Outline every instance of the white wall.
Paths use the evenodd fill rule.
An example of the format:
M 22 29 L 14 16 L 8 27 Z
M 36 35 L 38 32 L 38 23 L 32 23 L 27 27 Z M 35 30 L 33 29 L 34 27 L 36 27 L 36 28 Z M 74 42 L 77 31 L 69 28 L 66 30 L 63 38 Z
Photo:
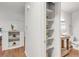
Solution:
M 15 11 L 20 11 L 20 10 L 18 10 L 15 8 L 16 7 L 15 3 L 13 3 L 14 5 L 10 5 L 8 6 L 6 3 L 3 4 L 3 3 L 2 4 L 0 3 L 0 28 L 2 28 L 3 29 L 3 33 L 4 31 L 8 31 L 11 30 L 11 24 L 13 24 L 15 27 L 15 29 L 22 32 L 24 32 L 24 27 L 25 25 L 24 25 L 25 19 L 24 19 L 25 17 L 23 13 L 20 13 Z M 4 39 L 2 43 L 3 43 L 3 45 L 5 46 L 3 49 L 7 49 L 6 46 L 9 43 L 6 41 L 7 38 L 6 39 Z M 23 46 L 24 45 L 24 40 L 22 39 L 20 40 L 20 46 Z M 6 5 L 4 6 L 4 5 Z M 5 44 L 5 43 L 7 43 Z M 15 6 L 14 5 L 15 5 Z M 24 9 L 23 9 L 24 10 Z
M 44 31 L 45 32 L 44 30 L 46 29 L 44 28 L 45 26 L 45 22 L 44 24 L 45 20 L 44 18 L 45 18 L 44 12 L 45 12 L 44 8 L 45 9 L 42 1 L 42 3 L 40 2 L 32 2 L 30 3 L 27 4 L 29 5 L 26 4 L 26 11 L 25 9 L 26 13 L 26 17 L 25 15 L 26 19 L 26 23 L 25 21 L 26 25 L 25 23 L 26 26 L 25 27 L 26 31 L 25 29 L 26 33 L 26 44 L 25 51 L 27 55 L 27 56 L 34 57 L 43 57 L 47 54 L 45 52 L 47 51 L 44 49 L 46 49 L 44 45 L 47 45 L 44 43 L 45 35 Z M 31 8 L 27 9 L 28 5 L 31 6 L 29 7 Z
M 16 13 L 12 12 L 8 12 L 5 10 L 1 11 L 0 9 L 0 27 L 6 30 L 6 31 L 11 30 L 11 24 L 13 24 L 15 26 L 16 30 L 23 31 L 24 31 L 24 15 L 23 15 Z
M 62 10 L 61 13 L 61 18 L 65 20 L 66 28 L 66 32 L 69 34 L 71 34 L 72 30 L 71 28 L 73 27 L 71 27 L 72 23 L 72 14 L 68 12 Z M 62 32 L 62 31 L 61 30 L 61 32 Z
M 76 12 L 72 13 L 72 23 L 73 31 L 73 35 L 76 36 L 76 37 L 79 41 L 79 11 L 74 11 Z

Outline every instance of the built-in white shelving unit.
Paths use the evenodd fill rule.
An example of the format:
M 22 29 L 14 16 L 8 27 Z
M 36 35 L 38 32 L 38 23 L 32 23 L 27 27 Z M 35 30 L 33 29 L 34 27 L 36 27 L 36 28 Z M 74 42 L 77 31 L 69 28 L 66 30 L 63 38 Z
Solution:
M 56 3 L 50 2 L 44 2 L 40 3 L 42 2 L 34 3 L 30 2 L 26 4 L 25 7 L 26 7 L 25 10 L 25 50 L 26 56 L 31 57 L 60 57 L 61 50 L 60 45 L 61 45 L 60 34 L 59 29 L 60 31 L 59 25 L 60 27 L 59 23 L 60 25 L 60 12 L 59 12 L 61 8 L 60 9 L 61 4 L 57 2 L 58 3 L 54 2 Z
M 53 27 L 54 23 L 55 11 L 55 3 L 51 2 L 47 2 L 46 5 L 46 37 L 47 35 L 46 44 L 46 53 L 47 57 L 52 57 L 53 50 L 54 48 L 53 44 L 54 36 L 54 25 Z
M 20 41 L 19 43 L 20 39 L 20 32 L 18 31 L 9 31 L 8 34 L 8 47 L 16 46 L 19 45 Z

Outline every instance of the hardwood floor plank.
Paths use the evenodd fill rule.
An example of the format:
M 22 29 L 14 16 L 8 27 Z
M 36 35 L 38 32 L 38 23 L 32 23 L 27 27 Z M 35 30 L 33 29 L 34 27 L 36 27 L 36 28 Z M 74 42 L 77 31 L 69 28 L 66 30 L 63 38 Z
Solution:
M 24 47 L 19 47 L 21 48 L 12 49 L 4 51 L 2 52 L 4 52 L 3 55 L 0 55 L 2 57 L 26 57 L 24 51 Z
M 79 50 L 73 49 L 71 49 L 70 53 L 65 57 L 79 57 Z

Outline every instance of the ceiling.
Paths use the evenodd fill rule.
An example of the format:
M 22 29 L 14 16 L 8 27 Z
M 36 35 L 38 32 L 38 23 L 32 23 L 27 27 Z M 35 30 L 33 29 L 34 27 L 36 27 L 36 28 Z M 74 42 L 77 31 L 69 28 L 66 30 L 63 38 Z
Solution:
M 70 12 L 71 13 L 76 11 L 79 10 L 79 2 L 61 2 L 61 9 L 67 12 Z
M 6 10 L 5 13 L 7 11 L 15 13 L 14 12 L 21 14 L 23 13 L 24 15 L 25 12 L 25 2 L 0 2 L 0 12 L 2 10 L 3 12 L 3 9 Z M 61 9 L 63 10 L 71 13 L 75 11 L 79 10 L 79 2 L 61 2 Z

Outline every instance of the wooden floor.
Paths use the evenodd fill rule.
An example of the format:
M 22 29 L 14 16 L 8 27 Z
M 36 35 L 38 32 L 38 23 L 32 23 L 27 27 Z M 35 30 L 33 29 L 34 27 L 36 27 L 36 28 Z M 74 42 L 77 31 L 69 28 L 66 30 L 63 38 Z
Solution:
M 1 52 L 3 54 L 0 54 L 0 57 L 25 57 L 24 48 L 25 47 L 19 47 L 21 48 L 12 49 Z
M 12 49 L 1 52 L 0 53 L 0 57 L 26 57 L 24 51 L 24 47 L 19 47 L 21 48 Z M 71 49 L 70 53 L 64 57 L 79 57 L 79 50 Z
M 65 57 L 79 57 L 79 50 L 71 49 L 70 53 Z

